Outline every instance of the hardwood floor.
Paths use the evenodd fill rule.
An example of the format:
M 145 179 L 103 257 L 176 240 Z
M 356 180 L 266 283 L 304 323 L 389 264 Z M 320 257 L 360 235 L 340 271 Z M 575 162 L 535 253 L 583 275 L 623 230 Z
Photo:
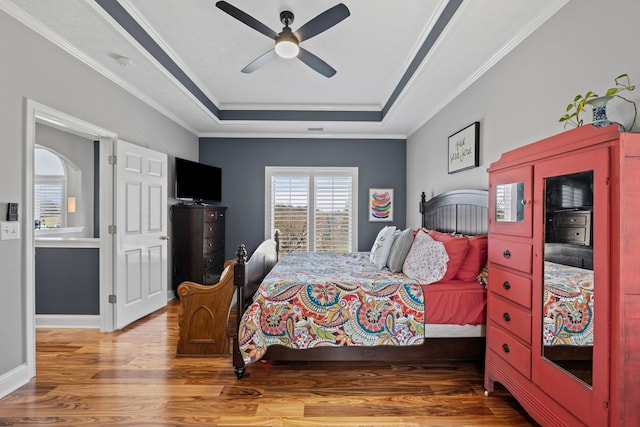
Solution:
M 283 364 L 259 363 L 248 366 L 245 378 L 237 381 L 229 358 L 175 358 L 177 339 L 177 304 L 173 304 L 116 333 L 104 334 L 94 330 L 66 329 L 37 329 L 37 376 L 28 384 L 0 400 L 0 426 L 25 425 L 104 426 L 322 426 L 535 426 L 505 389 L 498 389 L 488 397 L 483 396 L 482 375 L 477 365 L 464 363 L 420 365 L 366 364 L 342 364 L 331 366 L 316 364 Z

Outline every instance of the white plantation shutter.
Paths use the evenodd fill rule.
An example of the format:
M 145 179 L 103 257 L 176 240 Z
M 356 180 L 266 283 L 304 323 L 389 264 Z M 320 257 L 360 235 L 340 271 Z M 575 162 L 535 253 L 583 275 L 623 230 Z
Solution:
M 280 232 L 280 248 L 282 253 L 307 251 L 330 252 L 353 252 L 357 234 L 356 219 L 357 177 L 357 168 L 288 168 L 266 167 L 266 222 L 267 238 L 272 237 L 276 229 Z
M 56 228 L 64 226 L 63 219 L 63 210 L 64 182 L 53 180 L 49 182 L 39 182 L 36 180 L 34 187 L 34 218 L 40 221 L 42 227 Z
M 511 212 L 511 207 L 512 203 L 511 192 L 507 190 L 507 186 L 502 185 L 498 185 L 496 188 L 496 220 L 502 221 L 512 219 Z
M 309 243 L 309 176 L 273 176 L 271 187 L 271 237 L 276 229 L 280 231 L 280 247 L 283 253 L 308 251 Z
M 314 193 L 315 197 L 315 252 L 350 252 L 353 246 L 351 238 L 352 234 L 352 176 L 316 176 Z

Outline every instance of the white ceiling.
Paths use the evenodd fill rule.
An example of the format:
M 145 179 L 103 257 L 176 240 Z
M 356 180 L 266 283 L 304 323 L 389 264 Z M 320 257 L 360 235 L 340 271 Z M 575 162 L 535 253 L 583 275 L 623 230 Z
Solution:
M 369 137 L 406 138 L 562 7 L 568 0 L 362 0 L 342 0 L 351 12 L 348 18 L 300 45 L 338 70 L 330 79 L 320 75 L 299 60 L 278 58 L 250 74 L 240 73 L 242 68 L 273 47 L 273 41 L 218 9 L 213 0 L 118 0 L 119 5 L 134 21 L 115 20 L 96 0 L 0 0 L 0 8 L 60 46 L 167 116 L 199 136 L 244 136 Z M 293 31 L 341 0 L 227 0 L 233 5 L 280 33 L 279 12 L 287 9 L 294 13 Z M 123 67 L 115 59 L 118 55 L 130 58 L 131 64 Z M 136 22 L 144 32 L 130 33 Z M 160 49 L 151 52 L 147 49 L 154 44 Z

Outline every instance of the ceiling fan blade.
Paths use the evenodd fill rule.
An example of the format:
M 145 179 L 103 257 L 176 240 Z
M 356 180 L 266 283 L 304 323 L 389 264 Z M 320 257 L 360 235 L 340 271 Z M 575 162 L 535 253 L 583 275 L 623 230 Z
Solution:
M 276 56 L 275 50 L 271 49 L 257 58 L 241 70 L 244 73 L 251 73 L 269 62 Z
M 321 74 L 328 78 L 329 78 L 336 74 L 336 70 L 329 65 L 321 59 L 308 51 L 300 47 L 300 51 L 297 57 L 303 62 L 311 68 Z
M 215 6 L 223 11 L 243 23 L 268 37 L 274 40 L 277 34 L 277 33 L 264 24 L 249 15 L 241 10 L 230 4 L 225 1 L 218 1 Z
M 343 4 L 341 3 L 325 11 L 309 21 L 301 27 L 294 33 L 299 40 L 301 42 L 317 35 L 330 28 L 350 16 L 350 10 Z

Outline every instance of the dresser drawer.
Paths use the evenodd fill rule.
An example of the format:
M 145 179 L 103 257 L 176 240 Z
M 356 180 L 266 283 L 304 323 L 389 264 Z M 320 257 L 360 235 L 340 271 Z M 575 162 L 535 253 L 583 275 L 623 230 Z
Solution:
M 560 242 L 588 245 L 588 237 L 589 233 L 586 227 L 557 227 L 556 230 L 557 240 Z
M 517 341 L 514 337 L 489 323 L 487 333 L 487 344 L 489 349 L 496 353 L 521 373 L 528 379 L 531 375 L 531 352 L 529 348 Z
M 505 266 L 531 274 L 532 245 L 527 243 L 514 242 L 493 238 L 489 240 L 488 249 L 488 261 Z
M 563 226 L 581 226 L 586 227 L 590 222 L 590 214 L 586 213 L 560 213 L 556 215 L 557 220 L 557 224 Z
M 207 255 L 215 251 L 224 251 L 224 240 L 219 238 L 207 238 L 203 240 L 203 254 Z
M 205 209 L 203 215 L 204 215 L 203 222 L 207 223 L 216 222 L 222 222 L 224 219 L 225 212 L 222 210 L 207 208 L 209 209 Z
M 493 292 L 502 296 L 529 309 L 531 308 L 531 303 L 532 283 L 530 278 L 520 276 L 516 274 L 507 271 L 493 264 L 489 265 L 489 289 Z
M 501 326 L 527 343 L 531 343 L 531 313 L 518 307 L 512 303 L 501 298 L 490 292 L 489 295 L 488 308 L 489 312 L 488 316 L 490 320 Z
M 224 237 L 224 228 L 218 224 L 212 223 L 204 223 L 203 226 L 203 236 L 206 238 L 213 238 L 220 239 Z

